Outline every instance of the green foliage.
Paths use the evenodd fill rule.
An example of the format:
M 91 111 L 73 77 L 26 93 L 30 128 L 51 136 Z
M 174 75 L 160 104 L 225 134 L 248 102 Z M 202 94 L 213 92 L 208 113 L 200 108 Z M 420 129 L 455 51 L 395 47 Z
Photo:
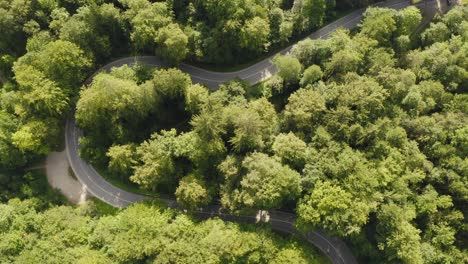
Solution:
M 192 138 L 190 134 L 185 134 L 177 135 L 176 129 L 172 129 L 169 131 L 163 131 L 153 134 L 150 140 L 143 142 L 137 149 L 138 160 L 142 163 L 134 167 L 136 168 L 131 180 L 146 188 L 154 190 L 156 185 L 171 182 L 179 176 L 181 167 L 176 165 L 176 158 L 187 157 L 190 153 L 192 149 Z
M 393 33 L 397 28 L 396 22 L 394 18 L 396 13 L 393 9 L 381 8 L 370 8 L 365 11 L 364 18 L 360 25 L 360 33 L 376 40 L 381 44 L 387 44 L 391 38 Z M 399 27 L 404 32 L 405 28 Z M 408 21 L 402 21 L 402 25 L 406 22 Z M 403 14 L 403 20 L 406 18 Z
M 25 65 L 23 66 L 18 66 L 15 71 L 16 73 L 16 80 L 20 87 L 20 93 L 23 94 L 22 101 L 24 101 L 25 108 L 26 111 L 43 115 L 45 114 L 51 116 L 61 116 L 68 107 L 68 98 L 65 92 L 57 84 L 57 83 L 46 78 L 44 74 L 30 66 Z
M 170 24 L 172 20 L 172 13 L 168 8 L 167 4 L 163 2 L 151 3 L 145 0 L 133 1 L 126 1 L 122 0 L 121 2 L 127 9 L 124 14 L 129 21 L 132 28 L 132 31 L 130 35 L 132 40 L 137 48 L 142 49 L 153 48 L 160 29 Z
M 240 46 L 245 49 L 252 50 L 259 53 L 263 51 L 268 49 L 269 43 L 268 37 L 270 33 L 269 21 L 259 17 L 254 17 L 254 18 L 245 22 L 244 28 L 242 28 L 240 38 L 241 43 Z
M 415 213 L 413 208 L 402 208 L 393 204 L 389 204 L 383 206 L 378 217 L 379 217 L 382 224 L 380 232 L 385 233 L 391 230 L 387 236 L 384 243 L 379 243 L 379 247 L 383 250 L 386 246 L 395 251 L 389 257 L 389 261 L 397 257 L 406 263 L 424 263 L 421 254 L 421 247 L 419 234 L 420 230 L 416 229 L 409 221 L 415 218 Z
M 19 150 L 23 152 L 29 152 L 40 155 L 49 153 L 53 148 L 55 142 L 57 142 L 54 136 L 58 134 L 58 124 L 53 120 L 46 120 L 46 122 L 38 121 L 32 121 L 25 124 L 18 129 L 15 133 L 11 135 L 11 139 L 13 144 L 18 147 Z
M 133 167 L 136 163 L 135 152 L 135 146 L 131 144 L 125 145 L 115 145 L 109 148 L 106 155 L 109 159 L 109 164 L 108 166 L 110 171 L 120 176 L 127 176 L 132 174 Z
M 293 8 L 295 11 L 300 13 L 297 19 L 302 25 L 303 29 L 316 28 L 321 26 L 325 17 L 325 13 L 327 6 L 326 0 L 304 0 L 302 1 L 295 1 Z
M 196 114 L 200 112 L 202 107 L 206 100 L 209 95 L 209 93 L 208 89 L 203 86 L 198 84 L 193 84 L 195 85 L 192 85 L 187 88 L 185 96 L 186 106 L 187 111 L 188 111 L 193 114 Z
M 192 83 L 188 75 L 174 69 L 148 70 L 141 66 L 123 67 L 99 74 L 79 94 L 76 117 L 85 134 L 80 140 L 83 157 L 90 159 L 124 180 L 128 177 L 144 188 L 174 194 L 184 207 L 194 210 L 219 197 L 224 208 L 233 210 L 252 209 L 297 209 L 299 227 L 320 228 L 346 237 L 363 263 L 466 263 L 464 206 L 467 201 L 467 158 L 468 12 L 466 7 L 455 7 L 446 15 L 436 19 L 422 35 L 420 44 L 413 33 L 423 18 L 415 6 L 398 11 L 382 8 L 369 8 L 357 32 L 339 29 L 325 39 L 300 41 L 291 51 L 291 55 L 273 58 L 279 73 L 264 83 L 262 91 L 253 96 L 245 82 L 232 80 L 212 92 L 200 85 Z M 74 103 L 81 85 L 89 70 L 113 57 L 126 53 L 156 53 L 170 65 L 185 60 L 223 64 L 242 62 L 276 48 L 322 24 L 326 16 L 333 16 L 334 1 L 309 0 L 287 1 L 236 0 L 172 1 L 122 0 L 118 2 L 77 0 L 0 1 L 0 27 L 3 37 L 0 41 L 0 76 L 2 84 L 0 95 L 0 167 L 15 168 L 53 150 L 58 139 L 59 123 Z M 137 205 L 115 215 L 92 205 L 77 210 L 64 207 L 36 213 L 48 205 L 35 200 L 23 203 L 13 201 L 0 209 L 0 262 L 89 263 L 147 263 L 280 263 L 285 262 L 314 263 L 308 256 L 294 247 L 281 247 L 261 234 L 241 233 L 238 228 L 215 221 L 195 224 L 185 217 L 147 205 Z M 3 201 L 15 196 L 44 198 L 37 192 L 39 175 L 27 172 L 24 177 L 4 173 L 0 177 Z M 338 7 L 363 6 L 366 1 L 337 2 Z M 127 45 L 130 38 L 134 51 Z
M 417 7 L 413 6 L 404 9 L 400 11 L 396 14 L 397 30 L 398 34 L 401 35 L 409 35 L 418 27 L 422 20 L 422 16 L 420 11 L 419 11 Z
M 134 80 L 116 77 L 111 74 L 102 73 L 94 77 L 93 81 L 90 86 L 82 91 L 76 109 L 76 118 L 79 125 L 85 128 L 91 128 L 97 134 L 99 138 L 104 138 L 103 133 L 116 142 L 124 143 L 132 134 L 124 124 L 133 124 L 137 125 L 140 120 L 144 119 L 150 110 L 156 99 L 152 87 L 142 86 L 138 86 Z M 104 128 L 111 128 L 111 131 L 105 131 Z M 109 98 L 109 94 L 114 95 Z
M 466 46 L 458 36 L 453 38 L 452 38 L 450 42 L 438 42 L 421 51 L 414 50 L 408 54 L 409 67 L 415 72 L 418 77 L 425 80 L 430 79 L 438 80 L 444 84 L 447 90 L 453 90 L 457 89 L 464 90 L 468 79 L 468 72 L 466 69 L 466 61 L 465 59 L 468 55 L 465 49 L 460 47 Z M 438 56 L 434 56 L 434 54 L 438 54 Z
M 60 10 L 65 13 L 59 16 L 58 20 L 50 22 L 54 30 L 59 32 L 60 39 L 69 41 L 74 43 L 87 53 L 94 57 L 99 62 L 103 62 L 109 58 L 114 51 L 119 49 L 118 46 L 127 47 L 128 38 L 124 26 L 124 19 L 121 14 L 121 10 L 112 4 L 91 4 L 78 9 L 76 14 L 68 18 L 68 13 L 62 9 L 53 9 Z
M 5 203 L 11 199 L 17 198 L 22 199 L 31 199 L 30 202 L 40 209 L 44 209 L 56 205 L 60 205 L 66 203 L 66 199 L 58 190 L 54 189 L 49 185 L 45 172 L 41 170 L 23 171 L 18 170 L 16 171 L 2 170 L 0 173 L 0 202 Z
M 331 56 L 331 45 L 329 45 L 329 41 L 320 39 L 314 40 L 309 38 L 304 40 L 300 41 L 295 45 L 293 47 L 291 52 L 292 56 L 296 58 L 300 61 L 302 65 L 308 67 L 314 64 L 320 65 L 327 59 Z
M 299 138 L 293 133 L 289 132 L 288 134 L 279 134 L 277 135 L 273 144 L 272 149 L 276 156 L 280 157 L 283 163 L 287 164 L 293 168 L 299 171 L 303 168 L 308 153 L 307 144 Z
M 180 63 L 186 56 L 188 52 L 187 46 L 188 42 L 188 38 L 180 28 L 177 24 L 172 23 L 164 27 L 159 30 L 155 38 L 155 41 L 158 45 L 158 49 L 157 47 L 158 54 L 170 64 L 174 65 Z
M 184 208 L 188 208 L 194 210 L 198 208 L 206 206 L 210 202 L 211 198 L 206 187 L 206 185 L 201 178 L 194 174 L 183 177 L 180 181 L 175 193 L 178 203 Z
M 260 99 L 258 100 L 252 101 L 244 107 L 235 107 L 233 106 L 226 109 L 225 117 L 228 120 L 227 125 L 233 127 L 234 135 L 229 140 L 235 151 L 242 153 L 255 150 L 260 150 L 265 147 L 265 145 L 269 143 L 271 134 L 277 131 L 278 123 L 277 115 L 273 105 L 265 99 Z
M 286 122 L 293 128 L 302 129 L 306 131 L 310 131 L 316 124 L 325 109 L 325 101 L 321 95 L 317 92 L 311 89 L 307 89 L 301 88 L 291 95 L 288 99 L 288 103 L 285 108 L 284 114 Z
M 442 42 L 448 40 L 450 36 L 450 32 L 448 28 L 445 23 L 440 22 L 436 23 L 431 23 L 430 28 L 423 32 L 422 37 L 423 42 L 427 45 L 429 45 L 438 42 Z
M 266 209 L 278 207 L 286 201 L 298 196 L 302 192 L 301 183 L 301 179 L 299 173 L 282 164 L 273 158 L 265 154 L 256 152 L 244 158 L 242 162 L 242 167 L 247 171 L 240 182 L 240 188 L 236 190 L 231 190 L 232 194 L 244 206 L 256 208 Z M 230 173 L 225 173 L 224 177 L 228 178 Z
M 77 208 L 63 206 L 39 211 L 33 200 L 20 201 L 15 199 L 6 204 L 0 204 L 0 233 L 3 238 L 0 243 L 0 261 L 28 263 L 38 261 L 49 263 L 118 263 L 141 262 L 166 263 L 221 263 L 225 262 L 278 263 L 287 257 L 291 257 L 299 263 L 324 263 L 325 259 L 314 251 L 300 245 L 297 241 L 281 237 L 262 227 L 243 226 L 214 219 L 196 223 L 185 215 L 149 204 L 137 204 L 111 215 L 100 216 L 93 202 Z
M 344 236 L 360 232 L 362 226 L 367 222 L 370 209 L 368 204 L 364 201 L 361 201 L 348 192 L 332 182 L 325 182 L 317 181 L 311 194 L 306 196 L 299 202 L 297 210 L 299 216 L 298 225 L 311 225 L 317 228 L 325 228 L 339 234 Z
M 184 73 L 177 69 L 172 68 L 166 70 L 164 69 L 158 70 L 154 72 L 153 77 L 150 81 L 153 86 L 155 91 L 158 95 L 159 98 L 163 99 L 174 98 L 172 99 L 180 98 L 184 98 L 185 95 L 188 88 L 191 84 L 191 81 L 189 75 Z
M 323 77 L 323 73 L 319 65 L 311 65 L 304 71 L 303 76 L 300 81 L 300 85 L 303 87 L 307 86 L 308 84 L 312 84 L 317 81 L 321 79 Z
M 13 142 L 12 135 L 16 132 L 19 127 L 19 122 L 14 116 L 2 111 L 0 113 L 0 164 L 2 168 L 7 169 L 11 169 L 22 166 L 25 162 L 25 157 L 23 153 L 17 148 Z
M 289 83 L 293 83 L 297 82 L 300 78 L 302 67 L 299 61 L 299 60 L 296 59 L 292 57 L 286 56 L 276 56 L 273 60 L 273 62 L 278 69 L 278 74 L 284 81 Z
M 47 44 L 38 52 L 30 52 L 23 56 L 19 61 L 15 63 L 15 68 L 19 68 L 24 65 L 30 65 L 40 71 L 48 78 L 56 83 L 68 95 L 75 95 L 78 87 L 84 79 L 91 64 L 90 59 L 86 57 L 82 50 L 79 47 L 72 43 L 67 41 L 58 40 Z

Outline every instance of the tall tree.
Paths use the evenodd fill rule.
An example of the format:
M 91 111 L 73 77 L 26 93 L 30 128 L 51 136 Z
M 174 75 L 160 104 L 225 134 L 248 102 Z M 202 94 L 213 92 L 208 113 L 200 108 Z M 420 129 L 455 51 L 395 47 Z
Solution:
M 206 187 L 206 185 L 200 177 L 192 174 L 184 177 L 180 180 L 179 185 L 175 193 L 178 202 L 182 207 L 187 208 L 193 210 L 205 206 L 210 202 L 211 198 Z
M 157 46 L 156 50 L 162 58 L 166 60 L 170 65 L 176 65 L 182 61 L 186 56 L 188 52 L 188 47 L 187 49 L 188 42 L 188 38 L 185 34 L 180 28 L 178 24 L 172 23 L 160 29 L 157 33 L 155 39 Z
M 384 8 L 369 8 L 365 11 L 363 20 L 360 24 L 360 33 L 376 40 L 381 44 L 386 45 L 390 44 L 393 34 L 397 28 L 397 24 L 394 17 L 396 12 L 392 9 Z
M 43 155 L 49 153 L 53 149 L 56 138 L 53 137 L 57 135 L 58 125 L 56 121 L 51 119 L 44 121 L 31 121 L 23 125 L 13 134 L 11 136 L 12 143 L 21 151 L 35 155 Z
M 108 167 L 111 172 L 116 174 L 121 177 L 130 176 L 133 171 L 133 166 L 136 165 L 136 150 L 135 146 L 131 144 L 125 145 L 114 145 L 107 150 L 106 156 L 110 159 L 109 162 Z
M 270 28 L 269 21 L 260 17 L 254 17 L 254 18 L 246 21 L 244 26 L 241 30 L 240 35 L 240 47 L 250 50 L 256 53 L 260 53 L 268 49 L 269 44 L 268 39 L 270 32 Z
M 288 99 L 288 103 L 285 108 L 284 113 L 285 118 L 288 123 L 290 127 L 296 128 L 301 130 L 310 131 L 313 127 L 317 125 L 321 115 L 323 114 L 326 109 L 325 105 L 325 101 L 321 95 L 317 92 L 312 89 L 307 89 L 301 88 L 291 95 Z
M 311 194 L 307 195 L 300 201 L 297 209 L 299 225 L 306 228 L 308 226 L 325 228 L 330 231 L 343 236 L 359 233 L 362 227 L 368 221 L 369 207 L 365 202 L 358 199 L 335 183 L 327 181 L 317 181 Z
M 134 81 L 130 80 L 121 79 L 105 73 L 102 73 L 94 77 L 92 84 L 86 89 L 82 90 L 79 100 L 77 104 L 76 117 L 78 124 L 92 133 L 98 138 L 104 142 L 110 139 L 116 143 L 125 143 L 135 135 L 129 130 L 132 128 L 125 125 L 130 124 L 136 125 L 148 114 L 155 101 L 155 95 L 151 88 L 143 87 L 139 87 Z
M 155 190 L 158 185 L 173 184 L 178 178 L 182 172 L 182 165 L 176 162 L 176 158 L 188 157 L 193 150 L 193 146 L 192 139 L 183 134 L 177 135 L 176 129 L 172 129 L 169 131 L 162 130 L 164 131 L 152 135 L 150 140 L 143 142 L 137 149 L 139 165 L 135 166 L 135 171 L 131 178 L 131 180 L 145 188 Z
M 289 83 L 293 83 L 297 82 L 300 78 L 300 77 L 302 70 L 302 66 L 299 61 L 295 58 L 288 56 L 275 56 L 273 60 L 273 62 L 278 69 L 278 74 L 285 82 Z
M 238 192 L 238 198 L 245 206 L 253 208 L 268 209 L 281 207 L 284 202 L 295 198 L 302 192 L 301 179 L 299 173 L 282 164 L 273 158 L 263 153 L 253 153 L 246 157 L 242 162 L 242 167 L 247 171 L 240 183 L 241 188 Z

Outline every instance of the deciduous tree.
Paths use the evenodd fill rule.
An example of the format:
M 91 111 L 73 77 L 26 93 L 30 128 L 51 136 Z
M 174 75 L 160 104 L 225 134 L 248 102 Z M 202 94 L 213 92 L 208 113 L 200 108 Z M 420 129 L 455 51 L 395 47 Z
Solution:
M 310 194 L 305 196 L 299 203 L 297 209 L 299 225 L 304 228 L 308 226 L 325 228 L 325 229 L 343 236 L 359 233 L 362 227 L 368 220 L 369 208 L 365 201 L 361 201 L 335 183 L 327 181 L 318 181 Z
M 299 61 L 295 58 L 288 56 L 276 56 L 273 60 L 273 62 L 278 69 L 278 74 L 285 82 L 290 83 L 294 83 L 298 81 L 299 81 L 302 69 L 302 67 Z
M 175 193 L 178 202 L 182 207 L 194 210 L 201 207 L 206 206 L 210 202 L 211 198 L 206 187 L 206 185 L 200 177 L 196 175 L 192 174 L 182 178 L 179 182 L 179 185 Z
M 288 103 L 285 108 L 284 113 L 285 118 L 288 123 L 290 127 L 292 127 L 303 130 L 310 131 L 313 127 L 317 125 L 321 115 L 323 114 L 326 109 L 325 105 L 325 101 L 321 95 L 317 92 L 311 89 L 301 88 L 291 95 L 288 99 Z
M 301 183 L 301 179 L 299 173 L 282 164 L 273 158 L 263 153 L 253 153 L 245 158 L 242 162 L 242 167 L 246 169 L 246 174 L 240 182 L 239 199 L 246 207 L 268 209 L 280 207 L 285 201 L 296 198 L 302 192 Z

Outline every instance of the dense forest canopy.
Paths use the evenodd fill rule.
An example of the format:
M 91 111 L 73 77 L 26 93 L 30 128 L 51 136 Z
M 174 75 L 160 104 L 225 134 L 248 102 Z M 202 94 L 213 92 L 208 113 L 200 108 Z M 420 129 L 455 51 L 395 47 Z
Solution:
M 339 29 L 327 40 L 303 40 L 295 46 L 290 57 L 277 57 L 273 60 L 279 70 L 278 74 L 254 89 L 241 81 L 230 81 L 213 92 L 191 82 L 189 76 L 175 69 L 156 70 L 149 74 L 138 74 L 142 70 L 128 67 L 116 68 L 109 73 L 101 73 L 81 92 L 76 114 L 78 123 L 85 131 L 83 155 L 99 166 L 108 163 L 111 174 L 129 179 L 143 188 L 159 192 L 174 193 L 181 204 L 194 209 L 217 199 L 229 210 L 289 208 L 297 212 L 299 226 L 304 229 L 323 228 L 348 239 L 366 260 L 377 262 L 399 260 L 408 263 L 438 262 L 459 263 L 466 260 L 465 242 L 466 224 L 464 217 L 467 194 L 467 136 L 468 43 L 464 26 L 468 21 L 468 8 L 456 8 L 432 23 L 419 39 L 411 35 L 423 18 L 416 8 L 411 7 L 400 11 L 382 8 L 368 8 L 356 34 Z M 442 24 L 449 31 L 443 35 L 437 30 Z
M 365 6 L 368 2 L 352 1 L 341 2 L 308 0 L 285 1 L 275 0 L 196 1 L 180 0 L 154 1 L 142 0 L 129 1 L 124 0 L 0 0 L 0 27 L 2 34 L 0 41 L 0 80 L 2 87 L 0 101 L 0 127 L 3 135 L 0 140 L 0 165 L 4 168 L 17 168 L 54 149 L 60 134 L 61 121 L 75 103 L 82 82 L 99 65 L 126 54 L 156 54 L 164 59 L 170 66 L 185 59 L 202 63 L 227 65 L 247 61 L 283 46 L 290 41 L 317 28 L 327 20 L 335 17 L 336 12 L 347 8 Z
M 415 6 L 404 9 L 368 8 L 357 30 L 338 29 L 328 39 L 304 40 L 297 43 L 289 56 L 276 56 L 273 60 L 279 72 L 265 82 L 254 86 L 239 80 L 232 80 L 213 91 L 192 82 L 189 76 L 174 68 L 150 68 L 144 65 L 124 66 L 96 75 L 88 86 L 82 83 L 99 65 L 126 54 L 157 54 L 171 67 L 184 60 L 200 63 L 223 64 L 241 63 L 276 49 L 322 25 L 342 9 L 367 5 L 366 1 L 301 0 L 163 1 L 132 0 L 106 1 L 78 0 L 0 0 L 0 83 L 0 169 L 16 169 L 31 164 L 59 146 L 63 132 L 64 119 L 76 105 L 76 121 L 86 134 L 80 140 L 82 156 L 115 180 L 135 183 L 147 192 L 175 195 L 179 204 L 192 211 L 213 201 L 234 212 L 261 209 L 282 209 L 296 212 L 301 230 L 320 228 L 345 238 L 363 263 L 467 263 L 468 132 L 468 7 L 455 7 L 443 16 L 438 16 L 420 33 L 421 13 Z M 47 257 L 49 262 L 92 257 L 106 263 L 145 260 L 161 263 L 197 261 L 182 253 L 194 251 L 204 260 L 239 262 L 280 263 L 285 259 L 313 263 L 305 249 L 284 244 L 269 234 L 239 231 L 239 227 L 214 220 L 197 224 L 186 217 L 148 205 L 137 205 L 112 216 L 98 216 L 91 208 L 58 207 L 46 210 L 48 206 L 33 199 L 0 205 L 0 231 L 3 238 L 0 247 L 5 262 Z M 30 198 L 40 194 L 26 184 L 20 186 L 17 181 L 35 181 L 36 175 L 12 176 L 1 173 L 2 202 L 13 197 Z M 235 243 L 235 239 L 250 241 L 253 253 Z M 230 239 L 213 241 L 211 232 L 217 231 Z M 232 251 L 220 252 L 221 246 L 231 247 Z M 47 199 L 56 200 L 55 194 L 47 194 Z M 146 246 L 140 249 L 133 242 Z
M 14 199 L 7 204 L 0 204 L 0 233 L 2 237 L 0 244 L 0 262 L 5 263 L 81 263 L 85 264 L 94 263 L 98 264 L 117 263 L 153 263 L 157 264 L 170 263 L 265 263 L 281 264 L 290 261 L 303 264 L 328 263 L 323 257 L 316 257 L 317 253 L 300 245 L 300 241 L 284 239 L 262 227 L 243 226 L 218 220 L 209 220 L 202 222 L 196 222 L 187 216 L 155 205 L 140 204 L 132 206 L 120 212 L 101 216 L 93 203 L 77 208 L 66 206 L 55 207 L 44 211 L 37 211 L 37 200 L 33 199 L 22 201 Z
M 195 61 L 207 63 L 227 64 L 245 62 L 255 56 L 277 48 L 291 40 L 321 26 L 326 21 L 333 18 L 344 10 L 369 5 L 370 1 L 300 0 L 236 0 L 226 1 L 204 0 L 174 0 L 160 1 L 138 0 L 2 0 L 0 4 L 0 27 L 3 33 L 0 48 L 2 59 L 2 69 L 7 71 L 9 65 L 18 57 L 30 50 L 26 48 L 27 39 L 40 34 L 41 42 L 59 39 L 72 42 L 77 45 L 86 53 L 94 57 L 99 62 L 104 62 L 113 56 L 120 56 L 124 53 L 135 52 L 156 53 L 164 58 L 170 63 L 175 63 L 187 58 Z

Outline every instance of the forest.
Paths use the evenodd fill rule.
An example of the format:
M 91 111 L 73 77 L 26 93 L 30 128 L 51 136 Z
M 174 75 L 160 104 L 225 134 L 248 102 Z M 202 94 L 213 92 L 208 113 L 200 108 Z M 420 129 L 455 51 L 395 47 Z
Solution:
M 37 199 L 24 200 L 12 199 L 6 204 L 0 204 L 0 232 L 2 236 L 0 243 L 0 263 L 77 263 L 82 264 L 97 263 L 101 264 L 112 263 L 147 263 L 163 264 L 176 263 L 268 263 L 279 264 L 289 262 L 301 264 L 328 263 L 327 259 L 320 257 L 309 247 L 300 245 L 300 241 L 288 240 L 282 238 L 263 227 L 242 226 L 213 219 L 202 222 L 196 222 L 184 214 L 162 208 L 155 204 L 138 204 L 125 209 L 117 214 L 113 211 L 101 216 L 93 202 L 78 208 L 67 206 L 54 207 L 39 212 Z
M 277 51 L 352 9 L 369 5 L 367 1 L 301 0 L 193 0 L 149 1 L 145 0 L 94 1 L 90 0 L 0 0 L 0 81 L 0 200 L 0 237 L 0 262 L 29 263 L 40 258 L 45 263 L 132 263 L 321 263 L 325 261 L 319 254 L 296 238 L 281 237 L 265 227 L 257 228 L 214 220 L 200 221 L 153 203 L 135 204 L 124 210 L 110 209 L 96 201 L 80 207 L 66 205 L 53 190 L 41 194 L 42 184 L 35 173 L 17 173 L 61 146 L 65 119 L 73 109 L 78 126 L 83 129 L 80 156 L 91 163 L 108 179 L 146 194 L 173 196 L 189 212 L 213 203 L 239 215 L 247 211 L 278 209 L 296 213 L 298 230 L 322 229 L 344 239 L 361 263 L 468 263 L 468 207 L 468 6 L 455 6 L 444 15 L 437 15 L 426 28 L 419 28 L 424 18 L 417 7 L 398 10 L 370 6 L 356 30 L 338 29 L 325 39 L 304 39 L 295 44 L 289 56 L 277 55 L 272 60 L 279 71 L 264 82 L 253 85 L 239 79 L 229 81 L 212 90 L 193 82 L 189 75 L 176 68 L 181 62 L 221 69 L 226 65 L 234 67 Z M 158 55 L 169 67 L 153 68 L 143 64 L 119 67 L 96 74 L 89 84 L 82 84 L 96 69 L 115 58 L 138 54 Z

